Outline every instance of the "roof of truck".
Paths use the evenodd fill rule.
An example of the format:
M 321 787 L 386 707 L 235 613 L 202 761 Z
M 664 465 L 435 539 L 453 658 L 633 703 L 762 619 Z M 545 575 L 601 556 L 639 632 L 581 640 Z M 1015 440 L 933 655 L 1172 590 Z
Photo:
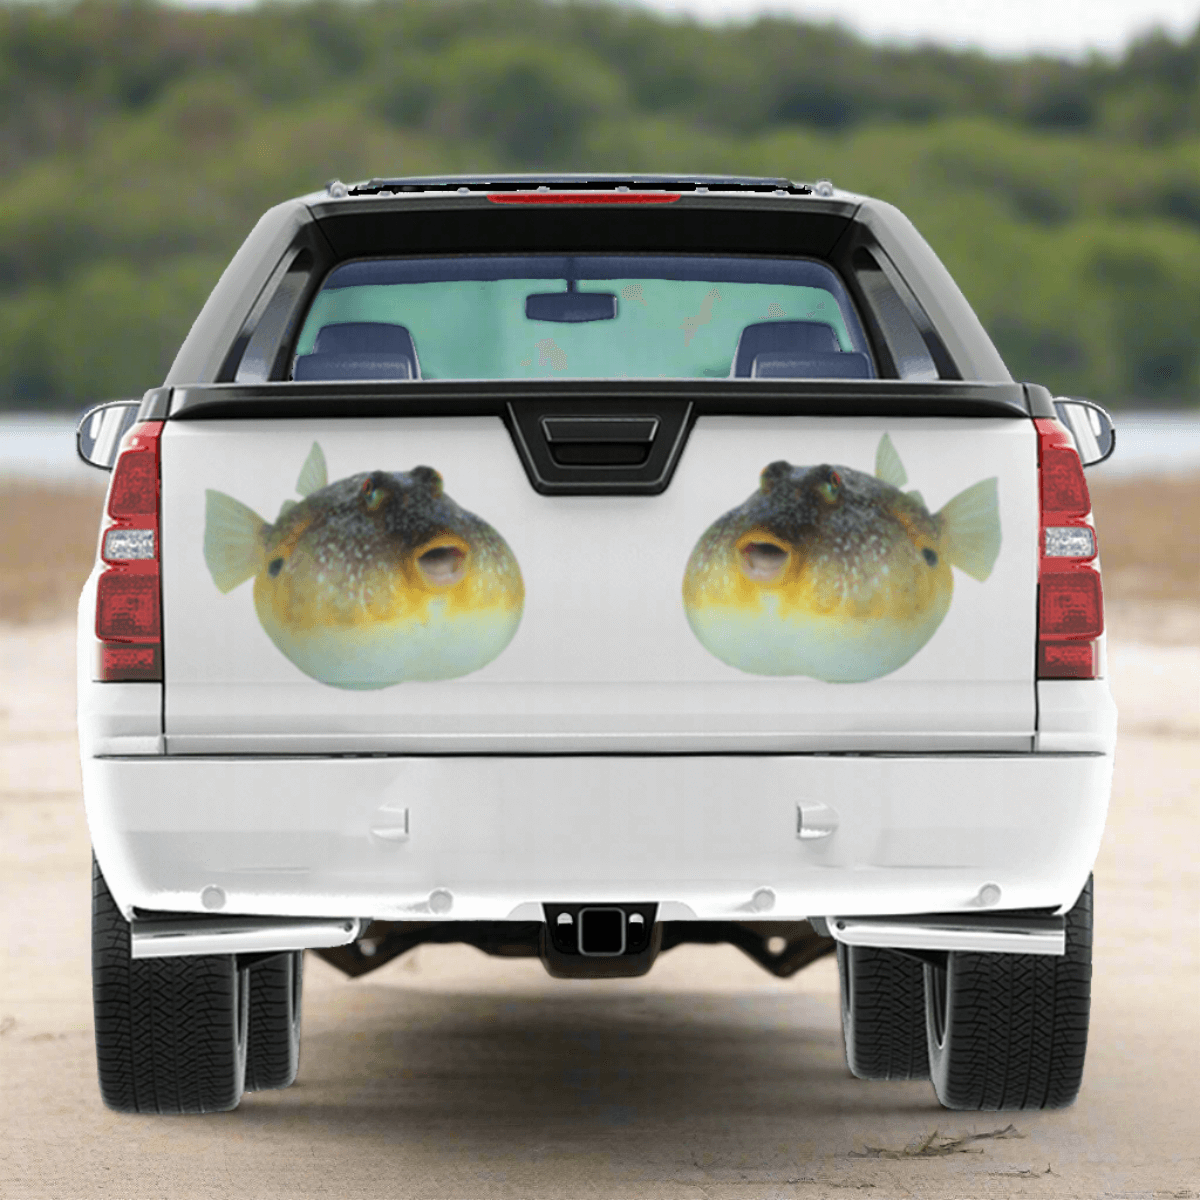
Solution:
M 599 192 L 608 193 L 660 193 L 674 197 L 727 198 L 804 197 L 818 203 L 835 198 L 839 201 L 860 201 L 864 198 L 835 188 L 827 178 L 808 183 L 781 177 L 686 173 L 544 172 L 476 173 L 376 177 L 351 183 L 331 179 L 323 189 L 298 198 L 309 205 L 323 204 L 359 197 L 405 198 L 432 194 L 446 196 L 453 194 L 480 199 L 511 193 Z
M 893 264 L 966 380 L 1009 382 L 1012 376 L 952 278 L 908 220 L 887 202 L 836 188 L 828 179 L 807 183 L 779 177 L 694 173 L 540 172 L 382 176 L 352 184 L 333 180 L 322 190 L 278 204 L 263 216 L 227 268 L 163 381 L 169 386 L 218 382 L 247 313 L 272 290 L 272 272 L 282 277 L 302 251 L 318 264 L 321 277 L 336 262 L 420 251 L 425 254 L 548 252 L 592 253 L 605 252 L 781 255 L 825 259 L 841 244 L 843 254 L 870 243 Z M 479 219 L 489 209 L 496 217 Z
M 708 174 L 626 173 L 551 173 L 474 174 L 380 177 L 350 185 L 331 180 L 326 193 L 338 195 L 344 186 L 348 195 L 437 191 L 487 192 L 551 190 L 657 191 L 688 192 L 724 191 L 802 195 L 829 194 L 833 188 L 827 181 L 814 185 L 777 177 L 741 176 Z

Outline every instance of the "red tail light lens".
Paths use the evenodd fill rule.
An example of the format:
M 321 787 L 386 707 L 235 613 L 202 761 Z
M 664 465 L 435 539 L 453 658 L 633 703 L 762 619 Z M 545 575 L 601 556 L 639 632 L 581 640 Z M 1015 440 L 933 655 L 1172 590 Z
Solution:
M 1091 513 L 1090 499 L 1080 459 L 1070 436 L 1056 421 L 1038 420 L 1036 424 L 1038 428 L 1040 451 L 1041 505 L 1044 518 L 1047 514 L 1083 517 Z
M 1095 677 L 1097 669 L 1095 642 L 1043 642 L 1039 644 L 1038 678 L 1075 678 L 1090 679 Z
M 111 522 L 101 535 L 101 559 L 108 565 L 97 581 L 95 631 L 100 642 L 97 655 L 97 678 L 104 681 L 162 681 L 161 598 L 158 548 L 159 486 L 159 438 L 163 422 L 146 422 L 134 426 L 123 439 L 109 491 L 107 510 Z
M 1095 567 L 1096 541 L 1090 521 L 1091 511 L 1090 499 L 1079 456 L 1069 434 L 1056 420 L 1035 420 L 1038 435 L 1041 520 L 1040 536 L 1037 679 L 1095 679 L 1099 668 L 1096 640 L 1104 631 L 1101 577 Z
M 134 645 L 104 644 L 101 648 L 99 663 L 99 674 L 101 679 L 107 681 L 161 681 L 162 677 L 160 645 Z
M 1096 638 L 1103 632 L 1102 600 L 1099 574 L 1090 569 L 1086 568 L 1057 572 L 1044 573 L 1041 580 L 1039 622 L 1040 637 L 1064 636 L 1074 638 Z
M 120 454 L 115 470 L 109 496 L 108 512 L 114 519 L 157 516 L 158 462 L 154 446 L 147 447 L 136 445 Z M 135 440 L 142 443 L 148 439 L 143 437 Z
M 110 569 L 100 576 L 97 590 L 96 631 L 101 640 L 135 638 L 144 639 L 160 637 L 159 602 L 159 572 L 114 570 Z

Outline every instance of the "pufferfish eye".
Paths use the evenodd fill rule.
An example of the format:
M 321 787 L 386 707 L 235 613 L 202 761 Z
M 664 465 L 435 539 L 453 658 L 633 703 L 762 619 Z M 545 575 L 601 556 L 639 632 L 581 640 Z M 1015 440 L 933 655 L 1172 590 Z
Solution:
M 366 509 L 373 512 L 378 510 L 387 497 L 387 493 L 383 488 L 376 486 L 373 476 L 368 476 L 363 482 L 360 490 Z
M 833 504 L 838 501 L 842 487 L 842 478 L 836 470 L 831 470 L 827 478 L 817 485 L 817 491 L 822 500 L 829 504 Z

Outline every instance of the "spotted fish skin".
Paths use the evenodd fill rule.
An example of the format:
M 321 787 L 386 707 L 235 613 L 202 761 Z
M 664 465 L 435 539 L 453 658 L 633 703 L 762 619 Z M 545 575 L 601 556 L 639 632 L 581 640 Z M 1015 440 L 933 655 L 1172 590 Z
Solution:
M 727 665 L 759 675 L 802 675 L 829 682 L 862 682 L 884 676 L 906 663 L 929 641 L 945 616 L 953 597 L 955 556 L 965 544 L 975 552 L 960 551 L 977 577 L 987 577 L 1000 544 L 994 479 L 970 489 L 937 513 L 930 513 L 917 493 L 906 493 L 883 479 L 840 465 L 797 466 L 778 460 L 762 471 L 758 492 L 713 523 L 697 542 L 684 573 L 683 600 L 688 623 L 703 646 Z
M 418 466 L 407 472 L 372 471 L 356 474 L 313 490 L 298 503 L 287 502 L 275 524 L 243 519 L 242 577 L 254 576 L 254 606 L 262 627 L 281 652 L 307 675 L 331 686 L 357 690 L 385 687 L 404 681 L 454 678 L 475 671 L 494 659 L 514 636 L 523 611 L 524 586 L 516 558 L 500 534 L 484 520 L 458 506 L 443 490 L 441 476 L 429 466 Z M 219 522 L 221 511 L 238 502 L 210 491 L 205 551 L 217 586 L 228 591 L 235 575 L 221 574 L 222 539 L 235 540 Z M 323 483 L 323 457 L 318 481 Z

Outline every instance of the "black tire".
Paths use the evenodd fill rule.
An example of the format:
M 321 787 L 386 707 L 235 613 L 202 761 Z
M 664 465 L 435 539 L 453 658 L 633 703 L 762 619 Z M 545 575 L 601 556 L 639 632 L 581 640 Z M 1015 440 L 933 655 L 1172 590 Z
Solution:
M 255 965 L 249 971 L 249 1017 L 245 1088 L 250 1091 L 286 1088 L 294 1082 L 299 1064 L 301 998 L 303 978 L 303 951 L 297 951 L 279 955 Z
M 1089 1024 L 1093 917 L 1093 886 L 1091 877 L 1066 918 L 1066 955 L 1060 956 L 950 952 L 946 970 L 925 966 L 926 1001 L 931 1077 L 940 1104 L 955 1111 L 1064 1108 L 1074 1103 L 1081 1085 Z
M 841 1016 L 847 1066 L 857 1078 L 872 1080 L 912 1080 L 929 1078 L 929 1062 L 926 1037 L 923 965 L 918 961 L 890 950 L 838 944 L 837 951 L 841 996 Z
M 116 906 L 93 856 L 92 967 L 96 1050 L 101 1097 L 107 1107 L 119 1112 L 154 1113 L 202 1113 L 234 1110 L 242 1097 L 245 1068 L 248 989 L 244 971 L 237 970 L 234 955 L 133 960 L 130 952 L 130 926 Z

